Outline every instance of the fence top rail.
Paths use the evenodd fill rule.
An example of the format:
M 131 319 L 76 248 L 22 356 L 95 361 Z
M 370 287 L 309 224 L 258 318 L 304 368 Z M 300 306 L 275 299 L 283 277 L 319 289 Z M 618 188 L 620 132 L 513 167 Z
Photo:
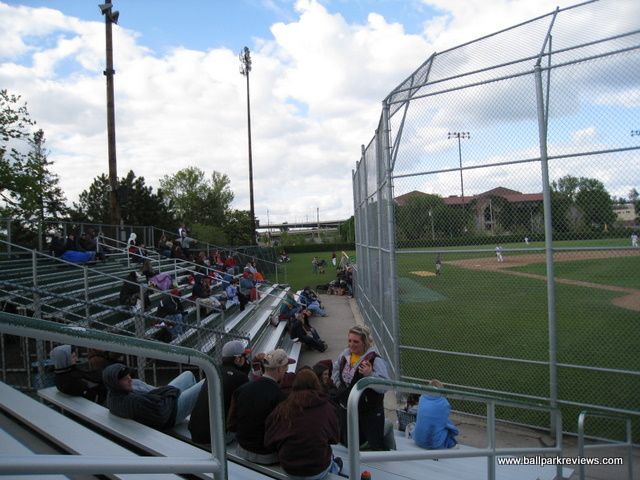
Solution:
M 480 402 L 512 407 L 539 410 L 537 411 L 559 412 L 559 409 L 546 403 L 541 403 L 527 402 L 510 398 L 484 394 L 449 388 L 437 388 L 418 383 L 412 383 L 373 377 L 366 377 L 359 380 L 355 386 L 356 390 L 361 391 L 374 386 L 383 388 L 387 390 L 395 390 L 408 393 L 417 391 L 434 395 L 443 396 L 454 399 Z

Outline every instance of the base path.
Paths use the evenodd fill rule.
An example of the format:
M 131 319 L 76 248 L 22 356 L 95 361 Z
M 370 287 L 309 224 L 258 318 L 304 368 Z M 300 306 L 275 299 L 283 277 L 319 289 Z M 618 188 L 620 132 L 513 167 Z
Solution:
M 495 256 L 442 262 L 473 270 L 496 271 L 511 275 L 547 281 L 546 275 L 535 274 L 510 270 L 510 268 L 545 262 L 545 254 L 512 255 L 504 254 L 505 262 L 497 262 Z M 573 285 L 610 291 L 615 292 L 626 293 L 626 295 L 614 298 L 611 303 L 619 307 L 634 311 L 640 311 L 640 290 L 632 288 L 555 277 L 555 281 L 560 284 Z M 554 262 L 574 261 L 620 257 L 640 256 L 640 251 L 599 251 L 563 251 L 554 253 Z

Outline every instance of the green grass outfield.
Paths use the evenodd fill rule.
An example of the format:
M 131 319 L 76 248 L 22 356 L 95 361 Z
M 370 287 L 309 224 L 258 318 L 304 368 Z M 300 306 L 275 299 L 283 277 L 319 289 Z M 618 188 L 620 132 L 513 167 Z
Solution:
M 313 252 L 311 253 L 300 253 L 290 254 L 291 262 L 285 264 L 287 276 L 286 274 L 287 281 L 296 291 L 308 286 L 315 290 L 317 285 L 325 284 L 336 278 L 335 269 L 331 263 L 331 252 Z M 312 260 L 315 255 L 320 259 L 324 259 L 327 263 L 324 274 L 314 274 L 312 270 Z M 353 259 L 355 255 L 355 251 L 351 250 L 345 252 Z M 339 264 L 341 252 L 336 252 Z
M 442 276 L 421 276 L 411 272 L 433 272 L 435 255 L 431 253 L 397 254 L 400 295 L 400 335 L 402 371 L 404 376 L 422 378 L 437 378 L 449 383 L 544 397 L 549 395 L 549 366 L 483 358 L 475 358 L 432 352 L 420 352 L 405 347 L 413 347 L 539 361 L 548 361 L 547 287 L 544 280 L 509 275 L 503 272 L 464 268 L 446 262 L 468 258 L 495 258 L 492 246 L 479 246 L 468 250 L 489 250 L 466 253 L 443 253 Z M 640 313 L 613 305 L 612 300 L 626 293 L 558 283 L 556 287 L 557 357 L 559 363 L 625 370 L 640 371 Z M 640 376 L 558 367 L 558 396 L 562 400 L 637 410 L 639 406 Z M 611 251 L 612 258 L 555 262 L 555 277 L 640 289 L 640 256 L 615 258 L 616 252 Z M 311 274 L 311 263 L 314 253 L 292 255 L 293 262 L 288 264 L 289 282 L 296 288 L 328 282 L 333 276 L 327 273 L 325 277 Z M 555 242 L 554 247 L 575 247 L 630 246 L 626 239 Z M 565 428 L 575 431 L 579 407 L 567 407 L 563 409 Z M 545 276 L 546 267 L 543 261 L 510 269 Z M 521 411 L 517 421 L 547 424 L 545 418 Z M 525 249 L 523 243 L 501 245 L 506 249 Z M 640 437 L 640 428 L 636 422 L 633 433 L 637 441 Z M 506 258 L 515 255 L 536 252 L 505 252 Z M 527 247 L 543 247 L 542 242 L 533 242 Z M 323 252 L 317 256 L 330 260 L 330 254 Z M 442 248 L 444 252 L 463 248 Z M 612 432 L 602 431 L 602 435 L 611 436 Z
M 434 254 L 398 254 L 398 278 L 409 278 L 430 294 L 439 294 L 445 299 L 417 302 L 400 302 L 401 345 L 482 355 L 544 361 L 548 359 L 547 285 L 543 280 L 515 276 L 499 271 L 477 270 L 446 264 L 448 260 L 486 257 L 493 261 L 496 257 L 490 252 L 443 254 L 442 276 L 420 276 L 411 272 L 434 271 Z M 627 293 L 556 283 L 557 358 L 559 363 L 594 366 L 604 368 L 640 371 L 640 313 L 612 305 L 612 300 Z M 402 371 L 405 376 L 421 378 L 439 378 L 445 382 L 544 397 L 549 396 L 549 373 L 547 365 L 529 365 L 515 362 L 450 355 L 445 353 L 421 352 L 403 348 L 401 352 Z M 606 372 L 587 371 L 560 367 L 558 371 L 558 393 L 561 400 L 605 405 L 636 411 L 639 405 L 640 377 Z M 556 262 L 555 277 L 639 289 L 640 256 Z M 575 431 L 579 408 L 563 408 L 565 428 Z M 543 257 L 540 262 L 512 269 L 545 276 L 546 269 Z M 517 420 L 539 422 L 530 413 L 525 413 Z M 635 439 L 640 438 L 640 433 L 636 424 Z M 598 241 L 596 246 L 605 246 L 606 242 Z M 515 245 L 502 245 L 506 248 L 519 248 Z M 408 292 L 401 292 L 402 299 Z

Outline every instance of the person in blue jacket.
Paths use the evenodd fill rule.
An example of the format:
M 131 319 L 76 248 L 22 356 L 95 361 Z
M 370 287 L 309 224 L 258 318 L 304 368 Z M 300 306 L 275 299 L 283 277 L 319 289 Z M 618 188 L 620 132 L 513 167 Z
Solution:
M 420 398 L 418 406 L 417 417 L 413 437 L 415 442 L 419 447 L 427 449 L 441 449 L 454 447 L 457 443 L 456 437 L 460 431 L 449 419 L 451 407 L 447 399 L 443 396 L 432 394 L 422 394 Z M 430 381 L 429 385 L 436 388 L 442 388 L 443 384 L 439 381 L 434 379 Z

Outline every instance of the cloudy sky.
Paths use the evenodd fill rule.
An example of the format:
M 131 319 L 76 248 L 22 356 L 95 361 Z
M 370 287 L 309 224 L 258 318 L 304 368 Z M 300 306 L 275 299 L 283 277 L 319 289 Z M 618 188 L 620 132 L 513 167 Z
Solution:
M 255 209 L 261 223 L 288 221 L 315 219 L 317 208 L 324 220 L 345 218 L 354 213 L 351 174 L 360 155 L 360 145 L 369 143 L 379 118 L 382 99 L 435 51 L 440 51 L 576 2 L 561 0 L 299 0 L 113 0 L 114 8 L 120 11 L 119 25 L 114 27 L 117 157 L 119 176 L 131 170 L 156 189 L 162 176 L 193 165 L 210 174 L 214 170 L 228 174 L 235 195 L 234 208 L 248 209 L 248 180 L 246 82 L 239 72 L 238 53 L 245 44 L 252 51 L 251 106 Z M 104 22 L 96 3 L 85 0 L 31 0 L 0 3 L 0 87 L 22 96 L 39 127 L 45 130 L 48 148 L 69 202 L 74 202 L 95 177 L 107 171 Z

